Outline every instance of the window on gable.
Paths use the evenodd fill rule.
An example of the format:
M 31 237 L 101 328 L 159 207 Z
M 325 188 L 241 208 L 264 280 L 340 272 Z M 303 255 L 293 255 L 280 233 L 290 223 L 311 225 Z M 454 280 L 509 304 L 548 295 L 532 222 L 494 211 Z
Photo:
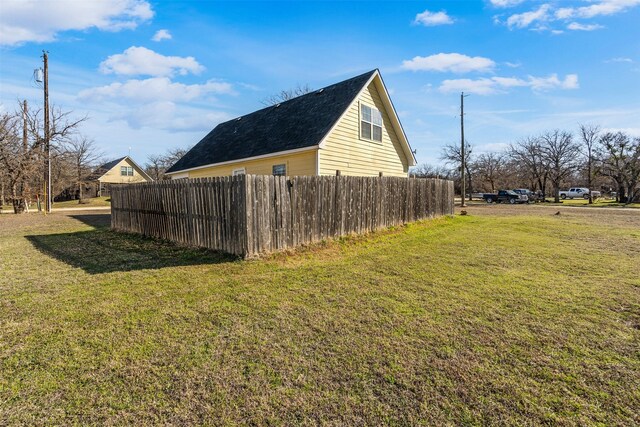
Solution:
M 286 164 L 280 164 L 276 165 L 273 165 L 272 170 L 272 174 L 276 176 L 285 176 L 286 174 Z
M 121 176 L 132 176 L 134 175 L 133 168 L 134 167 L 126 166 L 121 166 Z
M 361 132 L 361 138 L 381 142 L 382 140 L 382 116 L 380 111 L 376 109 L 363 104 L 361 104 L 361 118 L 360 122 Z

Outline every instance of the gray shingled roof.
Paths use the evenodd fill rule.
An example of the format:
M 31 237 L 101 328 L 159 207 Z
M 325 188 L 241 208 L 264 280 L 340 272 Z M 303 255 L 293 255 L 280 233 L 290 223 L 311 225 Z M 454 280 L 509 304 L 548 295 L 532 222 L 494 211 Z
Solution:
M 96 168 L 90 175 L 85 178 L 86 181 L 90 181 L 97 180 L 110 170 L 120 162 L 128 156 L 123 157 L 119 158 L 106 163 Z
M 166 172 L 176 172 L 201 166 L 236 160 L 284 151 L 309 147 L 318 145 L 376 71 L 374 70 L 366 73 L 278 104 L 220 124 L 215 128 L 170 168 Z

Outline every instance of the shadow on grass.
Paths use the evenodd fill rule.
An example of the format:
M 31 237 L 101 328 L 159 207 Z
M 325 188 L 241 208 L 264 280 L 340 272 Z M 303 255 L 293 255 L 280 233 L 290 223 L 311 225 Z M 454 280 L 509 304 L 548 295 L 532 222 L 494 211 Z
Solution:
M 68 215 L 68 216 L 93 227 L 100 228 L 106 228 L 110 227 L 110 213 L 99 214 L 95 214 L 78 214 Z
M 57 234 L 37 235 L 25 236 L 29 241 L 40 251 L 72 266 L 80 268 L 90 274 L 96 274 L 120 271 L 129 271 L 147 269 L 157 269 L 166 267 L 221 263 L 233 261 L 237 258 L 227 254 L 208 250 L 181 247 L 171 243 L 129 234 L 113 232 L 102 226 L 94 230 Z M 101 215 L 87 215 L 87 223 L 104 220 Z M 81 220 L 84 215 L 76 215 L 75 218 Z

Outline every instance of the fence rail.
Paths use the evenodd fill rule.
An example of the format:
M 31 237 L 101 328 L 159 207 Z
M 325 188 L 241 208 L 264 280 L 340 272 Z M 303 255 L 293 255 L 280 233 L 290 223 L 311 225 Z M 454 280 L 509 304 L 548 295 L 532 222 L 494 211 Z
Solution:
M 453 183 L 448 180 L 384 177 L 317 176 L 293 177 L 241 175 L 237 176 L 118 185 L 111 188 L 111 224 L 113 229 L 164 239 L 187 245 L 219 250 L 245 257 L 284 249 L 352 233 L 362 233 L 431 217 L 453 214 Z

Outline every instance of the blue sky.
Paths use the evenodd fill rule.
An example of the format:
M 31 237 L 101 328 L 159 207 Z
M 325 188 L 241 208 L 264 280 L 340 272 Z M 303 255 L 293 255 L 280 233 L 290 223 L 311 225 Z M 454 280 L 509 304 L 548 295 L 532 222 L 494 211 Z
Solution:
M 19 99 L 27 99 L 33 106 L 42 104 L 42 92 L 32 80 L 33 69 L 41 66 L 41 50 L 49 50 L 51 102 L 78 115 L 90 116 L 80 131 L 92 138 L 109 159 L 126 154 L 131 146 L 131 155 L 142 164 L 148 155 L 195 144 L 218 123 L 263 107 L 261 101 L 280 90 L 306 84 L 319 88 L 379 67 L 419 162 L 438 163 L 442 146 L 459 140 L 459 95 L 462 90 L 471 95 L 465 101 L 465 134 L 477 152 L 499 150 L 518 139 L 550 129 L 561 128 L 574 131 L 580 123 L 590 123 L 640 136 L 640 0 L 576 0 L 546 1 L 510 0 L 378 2 L 364 1 L 299 1 L 295 2 L 94 0 L 4 0 L 0 6 L 0 111 L 14 110 Z

